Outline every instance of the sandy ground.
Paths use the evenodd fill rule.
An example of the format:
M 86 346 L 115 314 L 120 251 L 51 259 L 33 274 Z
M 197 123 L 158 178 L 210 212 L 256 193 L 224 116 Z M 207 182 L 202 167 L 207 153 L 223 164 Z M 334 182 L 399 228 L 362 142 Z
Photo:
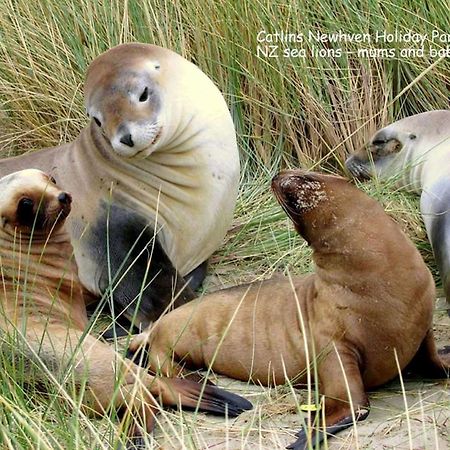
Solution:
M 255 406 L 253 410 L 242 414 L 239 418 L 226 421 L 223 418 L 191 413 L 167 412 L 159 418 L 160 423 L 154 436 L 156 448 L 167 449 L 257 449 L 281 449 L 295 440 L 294 433 L 300 428 L 302 419 L 297 412 L 296 401 L 302 404 L 305 400 L 306 391 L 296 390 L 295 398 L 289 387 L 264 388 L 235 381 L 224 377 L 215 379 L 218 385 L 248 398 Z M 339 449 L 384 449 L 443 450 L 450 449 L 450 380 L 435 381 L 419 380 L 405 380 L 405 395 L 403 395 L 400 380 L 398 379 L 375 391 L 370 393 L 371 411 L 368 419 L 330 439 L 320 448 Z M 439 346 L 450 344 L 450 319 L 445 312 L 439 311 L 435 313 L 435 326 L 436 336 Z M 438 310 L 444 307 L 444 303 L 440 300 L 437 305 Z

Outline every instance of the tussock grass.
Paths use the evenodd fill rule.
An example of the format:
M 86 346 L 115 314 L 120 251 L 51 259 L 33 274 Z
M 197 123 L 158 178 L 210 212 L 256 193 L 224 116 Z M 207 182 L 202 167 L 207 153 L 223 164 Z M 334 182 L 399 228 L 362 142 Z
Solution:
M 282 166 L 299 166 L 340 172 L 345 155 L 363 146 L 374 130 L 390 121 L 425 110 L 448 107 L 448 88 L 450 81 L 450 60 L 425 58 L 361 59 L 354 56 L 355 44 L 342 45 L 348 53 L 342 58 L 270 59 L 256 57 L 256 35 L 261 30 L 299 33 L 313 31 L 375 32 L 382 29 L 428 33 L 435 29 L 448 32 L 448 4 L 446 0 L 376 2 L 371 0 L 354 5 L 327 0 L 292 2 L 187 0 L 179 3 L 166 0 L 73 0 L 57 1 L 0 0 L 0 157 L 63 143 L 74 139 L 87 122 L 83 107 L 82 84 L 88 63 L 106 49 L 123 42 L 136 41 L 149 42 L 171 48 L 196 63 L 217 83 L 229 104 L 237 129 L 243 169 L 240 194 L 234 222 L 222 248 L 213 257 L 206 290 L 281 274 L 312 271 L 309 249 L 297 235 L 269 191 L 269 179 Z M 29 371 L 1 356 L 0 361 L 0 441 L 3 449 L 68 449 L 117 448 L 117 427 L 113 418 L 93 419 L 82 414 L 68 398 L 79 398 L 69 389 L 57 384 L 45 398 L 38 390 L 31 391 L 25 386 Z M 160 414 L 156 436 L 149 436 L 148 448 L 255 448 L 266 449 L 281 448 L 292 440 L 300 424 L 298 408 L 312 393 L 298 391 L 296 400 L 289 385 L 267 389 L 219 378 L 219 384 L 255 401 L 255 409 L 232 421 L 169 410 Z M 435 391 L 428 385 L 406 386 L 372 395 L 374 426 L 358 425 L 360 448 L 370 448 L 377 439 L 390 446 L 389 433 L 394 434 L 397 448 L 407 448 L 410 440 L 425 448 L 445 448 L 450 401 L 447 391 Z M 429 264 L 433 259 L 414 196 L 395 191 L 392 185 L 372 183 L 360 186 L 378 199 L 415 242 Z M 356 448 L 351 432 L 328 442 L 329 448 Z M 406 408 L 413 428 L 405 436 L 402 432 L 405 415 L 404 399 L 406 394 L 415 398 Z M 386 407 L 387 399 L 400 399 L 400 405 Z M 382 433 L 373 438 L 374 428 Z
M 192 0 L 177 2 L 158 0 L 100 1 L 78 0 L 29 2 L 25 0 L 1 0 L 0 19 L 0 93 L 7 118 L 0 143 L 6 153 L 54 145 L 74 138 L 86 121 L 82 97 L 83 78 L 88 62 L 112 45 L 130 41 L 151 42 L 171 48 L 198 64 L 219 86 L 229 102 L 237 128 L 245 166 L 263 166 L 270 169 L 284 161 L 295 161 L 307 166 L 321 162 L 338 167 L 346 153 L 361 147 L 381 123 L 424 110 L 448 107 L 449 59 L 422 58 L 362 59 L 355 56 L 354 51 L 370 44 L 347 43 L 340 46 L 348 53 L 341 58 L 258 58 L 256 54 L 258 31 L 301 33 L 320 31 L 374 34 L 381 30 L 405 32 L 430 33 L 434 29 L 446 32 L 448 7 L 446 0 L 434 0 L 430 6 L 418 0 L 361 3 L 359 9 L 348 4 L 323 0 L 315 2 L 265 2 L 258 0 L 239 2 Z M 319 44 L 315 48 L 334 48 L 332 44 Z M 372 44 L 376 47 L 401 45 Z

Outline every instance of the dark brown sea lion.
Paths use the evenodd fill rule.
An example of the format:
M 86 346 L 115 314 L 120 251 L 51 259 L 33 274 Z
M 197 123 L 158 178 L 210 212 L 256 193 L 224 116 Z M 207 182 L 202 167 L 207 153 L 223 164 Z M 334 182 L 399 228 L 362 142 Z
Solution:
M 323 440 L 323 432 L 333 434 L 351 425 L 354 420 L 363 420 L 369 414 L 369 402 L 366 391 L 386 383 L 412 362 L 427 376 L 446 377 L 450 368 L 450 358 L 446 355 L 438 356 L 433 337 L 432 320 L 435 291 L 433 279 L 416 248 L 378 203 L 343 178 L 298 170 L 282 172 L 271 182 L 275 195 L 299 232 L 312 248 L 316 273 L 291 279 L 275 279 L 219 291 L 195 300 L 166 315 L 144 333 L 134 338 L 129 350 L 134 351 L 142 345 L 150 345 L 150 370 L 173 376 L 188 368 L 210 367 L 216 372 L 242 380 L 250 380 L 264 384 L 281 384 L 289 380 L 304 384 L 317 371 L 316 382 L 324 399 L 326 430 L 313 432 L 309 438 Z M 291 449 L 307 448 L 308 435 L 303 429 Z
M 147 431 L 152 431 L 158 400 L 164 405 L 183 405 L 217 413 L 235 415 L 251 407 L 250 403 L 238 396 L 210 386 L 203 386 L 192 381 L 151 376 L 147 371 L 124 358 L 109 345 L 100 341 L 87 332 L 88 320 L 80 282 L 78 278 L 69 234 L 65 230 L 63 224 L 71 209 L 71 195 L 60 190 L 49 177 L 39 170 L 30 169 L 10 174 L 0 180 L 0 245 L 1 265 L 0 318 L 1 338 L 5 343 L 5 333 L 13 337 L 16 357 L 18 350 L 22 351 L 26 360 L 45 368 L 56 376 L 68 370 L 73 374 L 74 386 L 86 386 L 82 404 L 101 414 L 112 407 L 118 410 L 124 408 L 135 418 L 130 434 L 133 438 L 139 438 L 141 428 Z M 33 374 L 35 382 L 46 383 L 46 370 Z M 2 355 L 7 351 L 6 346 L 2 344 Z
M 187 282 L 195 289 L 205 276 L 205 262 L 220 245 L 231 221 L 237 196 L 239 177 L 239 158 L 234 127 L 228 108 L 219 90 L 201 70 L 174 52 L 157 46 L 136 43 L 117 46 L 96 58 L 89 67 L 85 85 L 85 103 L 91 122 L 74 142 L 0 161 L 0 176 L 25 168 L 34 167 L 49 173 L 64 187 L 74 193 L 73 211 L 68 220 L 69 229 L 82 284 L 91 294 L 112 296 L 116 315 L 124 309 L 127 319 L 135 318 L 136 324 L 146 326 L 163 312 L 174 297 L 176 306 L 192 299 L 194 295 Z

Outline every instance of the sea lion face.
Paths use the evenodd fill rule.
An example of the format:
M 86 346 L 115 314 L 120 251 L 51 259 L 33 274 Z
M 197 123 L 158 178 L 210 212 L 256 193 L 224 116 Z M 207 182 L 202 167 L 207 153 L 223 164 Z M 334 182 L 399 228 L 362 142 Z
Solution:
M 0 179 L 0 225 L 3 229 L 27 235 L 48 235 L 50 231 L 61 227 L 70 212 L 72 199 L 70 194 L 59 189 L 56 185 L 54 180 L 43 172 L 33 169 L 21 170 Z
M 377 131 L 372 138 L 367 146 L 349 157 L 344 164 L 354 177 L 363 180 L 376 176 L 385 179 L 398 174 L 408 166 L 412 167 L 421 161 L 422 155 L 450 136 L 450 111 L 431 111 L 426 113 L 418 114 L 393 123 Z M 425 150 L 417 153 L 416 149 Z
M 149 54 L 146 48 L 137 44 L 116 47 L 101 55 L 90 64 L 88 71 L 85 86 L 85 95 L 86 109 L 93 122 L 92 126 L 98 127 L 118 155 L 125 157 L 132 157 L 139 154 L 145 157 L 151 153 L 160 137 L 163 125 L 160 113 L 161 109 L 161 91 L 158 81 L 160 74 L 160 62 Z

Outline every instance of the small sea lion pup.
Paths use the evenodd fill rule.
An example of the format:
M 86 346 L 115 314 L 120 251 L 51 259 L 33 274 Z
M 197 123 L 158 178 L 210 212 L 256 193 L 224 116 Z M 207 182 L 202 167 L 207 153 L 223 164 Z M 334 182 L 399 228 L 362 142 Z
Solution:
M 206 274 L 206 260 L 219 247 L 231 221 L 237 196 L 239 176 L 239 159 L 233 122 L 223 97 L 211 80 L 196 66 L 172 51 L 153 45 L 134 43 L 115 47 L 96 58 L 89 67 L 84 88 L 86 108 L 92 120 L 74 142 L 0 161 L 0 176 L 28 167 L 38 168 L 52 175 L 60 185 L 77 194 L 73 202 L 73 212 L 67 220 L 82 285 L 93 295 L 108 294 L 113 297 L 116 315 L 125 308 L 125 315 L 130 319 L 135 315 L 135 323 L 145 326 L 158 317 L 174 297 L 176 306 L 194 298 L 193 288 L 197 288 Z
M 436 110 L 408 117 L 393 123 L 377 131 L 367 147 L 362 149 L 347 159 L 346 166 L 354 177 L 365 179 L 375 176 L 383 179 L 395 177 L 399 187 L 421 194 L 420 207 L 429 239 L 431 243 L 441 277 L 450 315 L 450 162 L 450 110 Z
M 290 279 L 275 279 L 219 291 L 184 305 L 160 319 L 153 328 L 133 339 L 130 349 L 134 351 L 141 345 L 149 344 L 151 369 L 167 375 L 179 374 L 185 368 L 211 367 L 216 372 L 235 378 L 266 384 L 283 384 L 288 379 L 302 384 L 308 381 L 307 367 L 313 379 L 316 366 L 319 390 L 324 397 L 325 432 L 332 434 L 349 426 L 356 420 L 363 420 L 369 413 L 369 401 L 365 392 L 392 379 L 413 360 L 427 376 L 446 377 L 450 362 L 446 355 L 438 356 L 433 338 L 432 317 L 435 290 L 432 277 L 416 248 L 378 203 L 343 178 L 298 170 L 280 173 L 273 180 L 272 185 L 275 195 L 299 232 L 312 248 L 316 269 L 315 273 Z M 296 442 L 287 448 L 304 449 L 307 445 L 307 432 L 301 431 Z M 319 435 L 311 438 L 323 440 L 323 431 Z
M 109 408 L 125 409 L 136 418 L 129 434 L 138 439 L 142 429 L 148 431 L 152 430 L 158 397 L 163 405 L 185 405 L 216 413 L 227 413 L 233 416 L 251 407 L 250 403 L 238 396 L 214 387 L 201 385 L 189 380 L 154 377 L 130 361 L 122 358 L 113 348 L 88 333 L 88 321 L 80 283 L 72 256 L 73 252 L 69 235 L 62 226 L 71 209 L 71 195 L 60 190 L 49 177 L 39 170 L 30 169 L 14 173 L 0 179 L 0 240 L 1 268 L 0 321 L 3 356 L 5 352 L 6 333 L 19 340 L 12 351 L 13 356 L 20 349 L 28 361 L 43 369 L 33 374 L 36 382 L 44 383 L 47 371 L 65 377 L 68 369 L 72 372 L 76 386 L 86 386 L 82 403 L 100 414 Z

